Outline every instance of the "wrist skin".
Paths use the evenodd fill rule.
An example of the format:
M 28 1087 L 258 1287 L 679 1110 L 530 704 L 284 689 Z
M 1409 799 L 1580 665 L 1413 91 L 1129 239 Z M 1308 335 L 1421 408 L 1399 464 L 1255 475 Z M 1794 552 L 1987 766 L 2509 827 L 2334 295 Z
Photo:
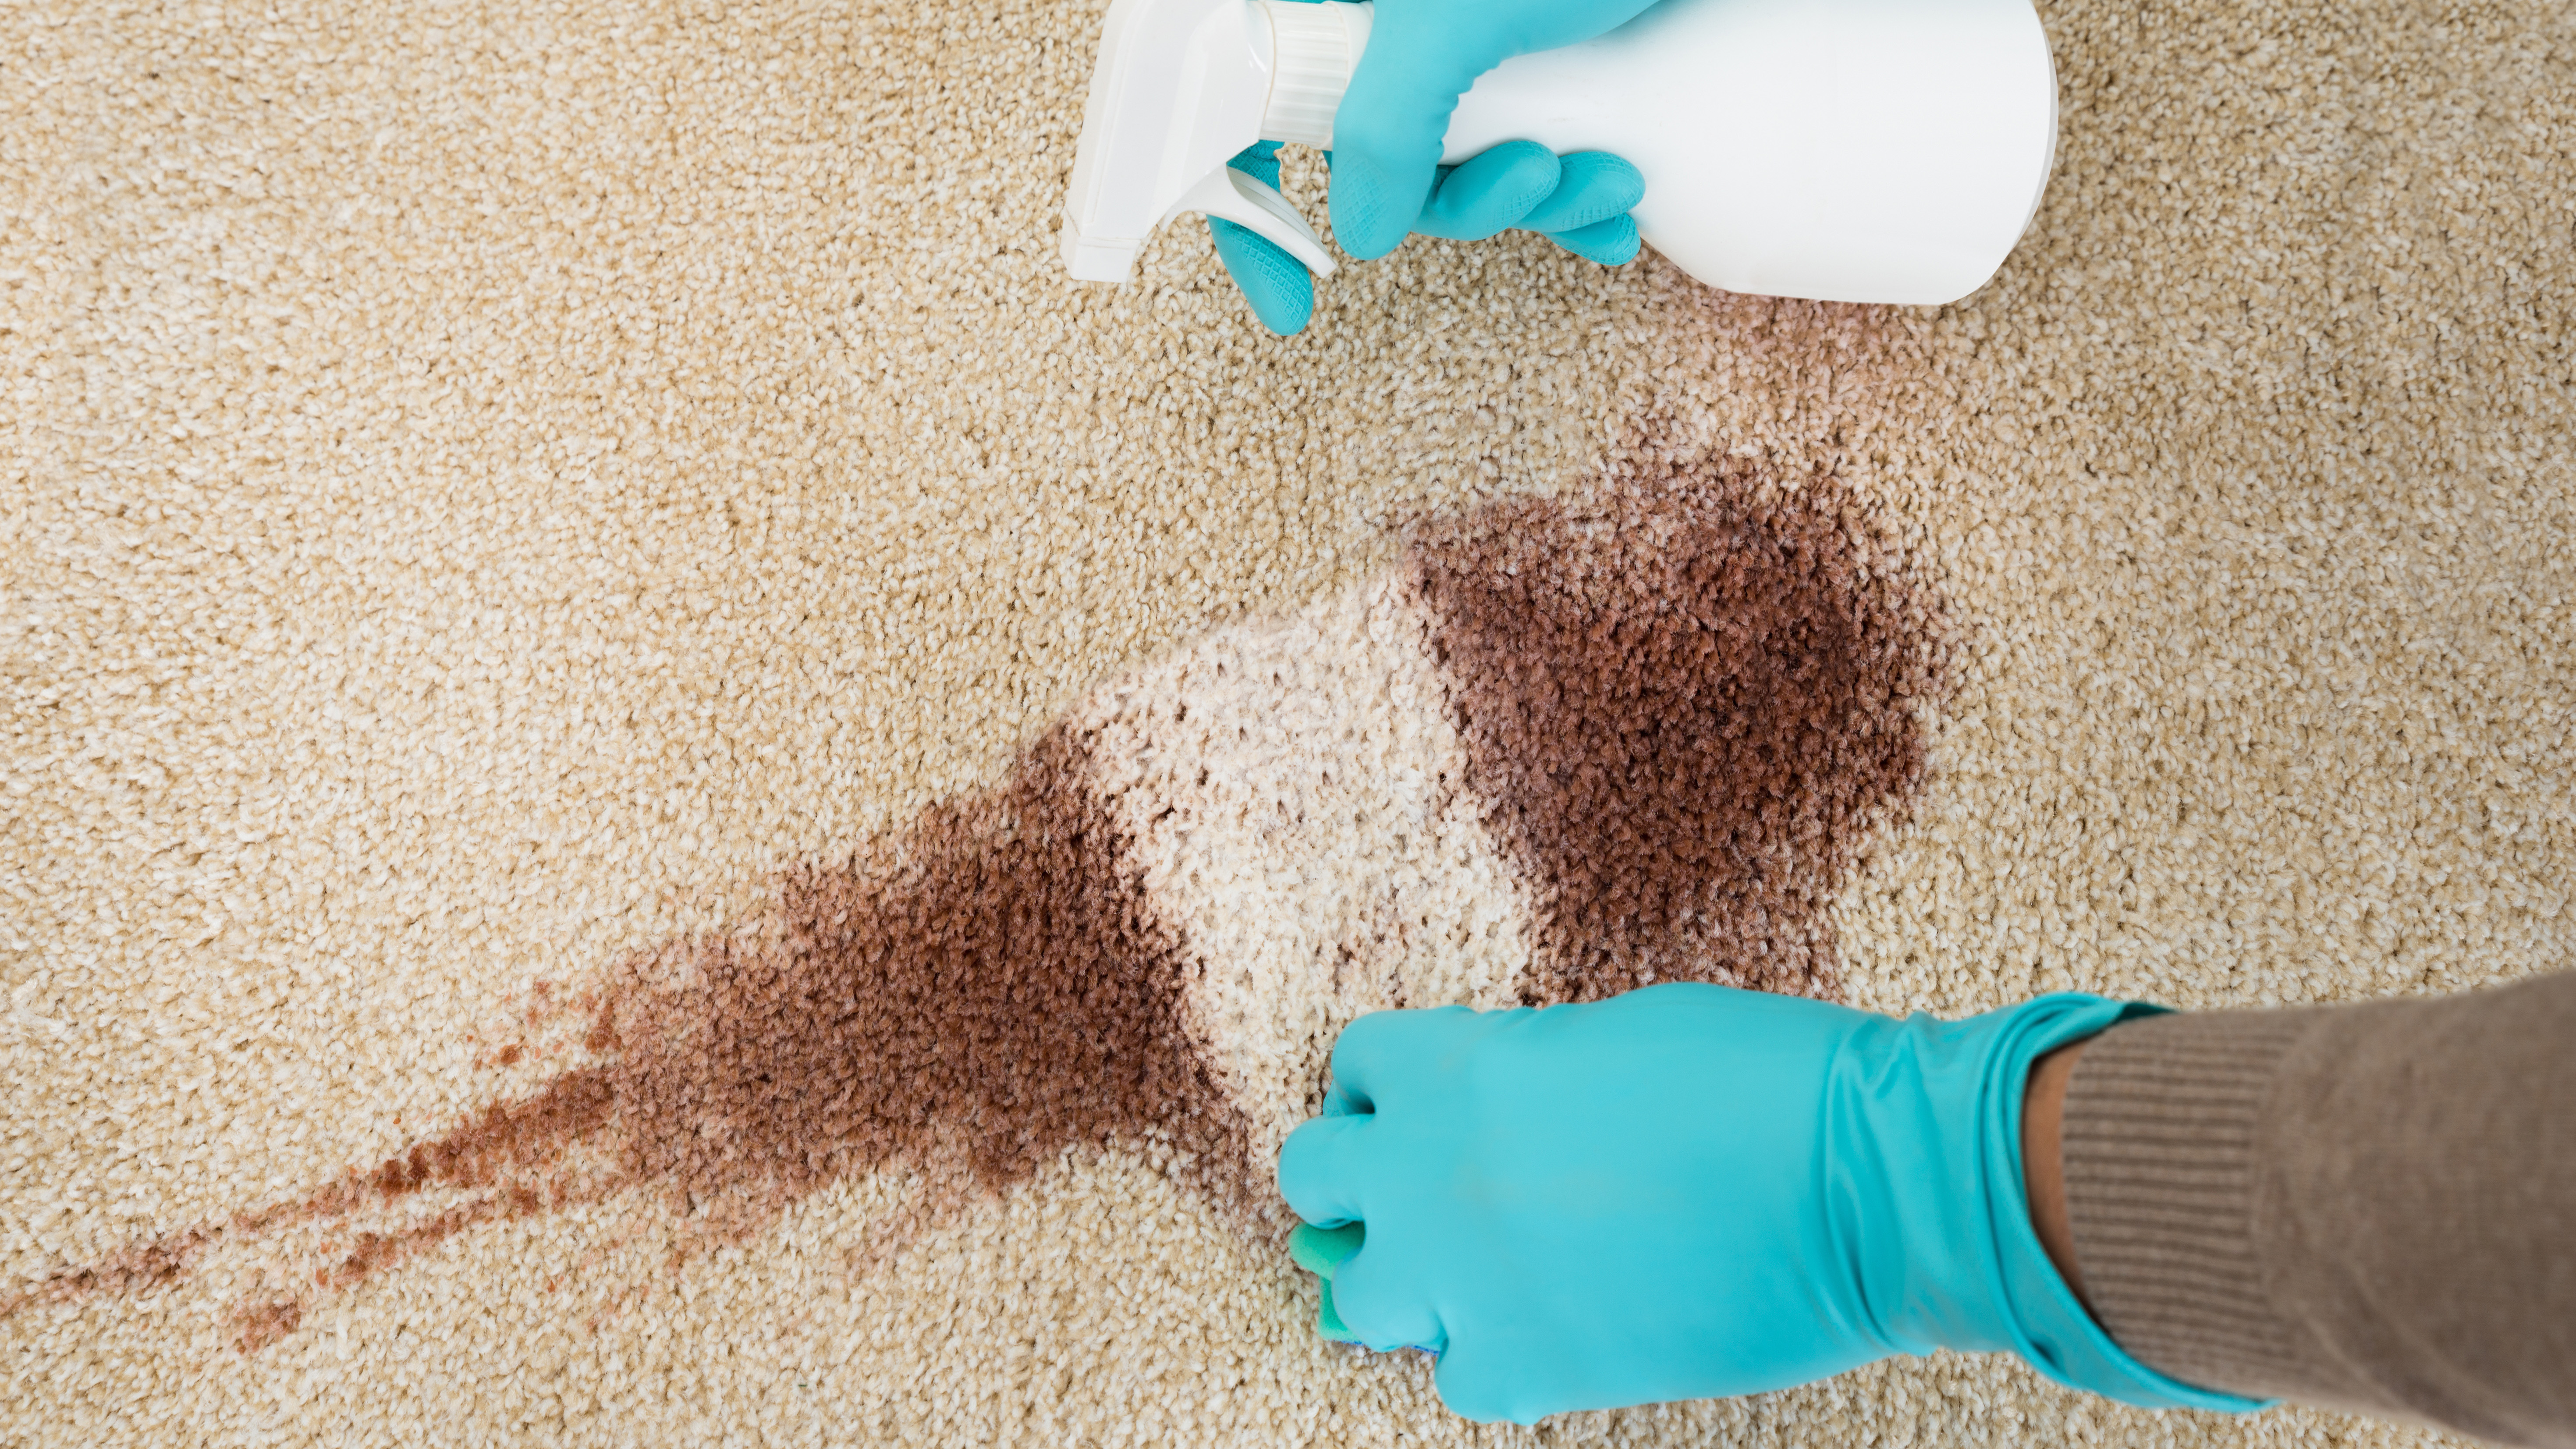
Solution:
M 2123 1021 L 2165 1013 L 2151 1004 L 2130 1002 L 2106 1020 L 2096 1012 L 2057 1017 L 2057 1027 L 2026 1053 L 2005 1055 L 1995 1087 L 2010 1096 L 1985 1150 L 2009 1188 L 1996 1182 L 1991 1218 L 2002 1281 L 1995 1284 L 2013 1327 L 2014 1350 L 2049 1379 L 2141 1407 L 2253 1412 L 2268 1402 L 2176 1380 L 2137 1360 L 2111 1338 L 2092 1311 L 2077 1262 L 2063 1168 L 2061 1140 L 2067 1090 L 2086 1043 Z M 2033 1019 L 2050 1003 L 2072 1001 L 2118 1006 L 2098 999 L 2060 993 L 2006 1011 L 2008 1020 Z
M 2052 1264 L 2089 1313 L 2093 1310 L 2076 1258 L 2065 1194 L 2061 1150 L 2064 1098 L 2078 1058 L 2091 1038 L 2085 1038 L 2055 1049 L 2036 1061 L 2030 1070 L 2022 1118 L 2022 1149 L 2026 1193 L 2033 1228 Z

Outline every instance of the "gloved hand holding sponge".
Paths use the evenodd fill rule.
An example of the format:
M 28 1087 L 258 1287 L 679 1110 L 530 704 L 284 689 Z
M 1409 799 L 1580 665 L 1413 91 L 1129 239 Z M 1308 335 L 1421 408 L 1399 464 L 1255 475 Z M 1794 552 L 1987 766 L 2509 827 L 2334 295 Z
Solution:
M 1626 214 L 1644 194 L 1644 179 L 1631 164 L 1604 151 L 1560 157 L 1531 141 L 1505 142 L 1452 167 L 1439 166 L 1443 137 L 1458 99 L 1483 73 L 1513 56 L 1570 45 L 1610 31 L 1646 9 L 1653 0 L 1377 0 L 1373 34 L 1334 117 L 1330 211 L 1335 239 L 1352 256 L 1371 260 L 1391 252 L 1410 231 L 1457 240 L 1480 240 L 1513 228 L 1542 232 L 1571 252 L 1607 266 L 1625 263 L 1639 250 L 1638 230 Z M 1262 323 L 1282 336 L 1299 332 L 1312 314 L 1312 285 L 1304 267 L 1277 246 L 1232 221 L 1209 220 L 1218 253 Z M 1275 188 L 1279 179 L 1276 142 L 1261 142 L 1238 154 L 1229 165 Z
M 1450 1409 L 1474 1420 L 1530 1422 L 1556 1412 L 1768 1391 L 1826 1377 L 1895 1353 L 2012 1350 L 2053 1380 L 2142 1406 L 2250 1410 L 2260 1403 L 2171 1380 L 2126 1354 L 2091 1318 L 2042 1249 L 2025 1200 L 2019 1117 L 2031 1065 L 2050 1050 L 2156 1009 L 2063 993 L 1962 1021 L 1886 1017 L 1826 1003 L 1699 984 L 1664 984 L 1595 1003 L 1483 1013 L 1462 1007 L 1375 1013 L 1353 1022 L 1336 1043 L 1326 1113 L 1293 1132 L 1279 1159 L 1280 1189 L 1303 1220 L 1291 1251 L 1326 1280 L 1319 1329 L 1382 1351 L 1415 1346 L 1439 1354 L 1435 1384 Z

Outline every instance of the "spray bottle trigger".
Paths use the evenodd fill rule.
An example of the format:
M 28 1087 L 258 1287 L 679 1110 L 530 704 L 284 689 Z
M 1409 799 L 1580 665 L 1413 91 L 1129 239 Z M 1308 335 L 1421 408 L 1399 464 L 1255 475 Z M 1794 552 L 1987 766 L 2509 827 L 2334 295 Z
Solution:
M 1276 189 L 1230 166 L 1221 165 L 1187 190 L 1165 215 L 1164 222 L 1191 211 L 1236 222 L 1282 248 L 1316 276 L 1330 276 L 1337 267 L 1308 222 Z

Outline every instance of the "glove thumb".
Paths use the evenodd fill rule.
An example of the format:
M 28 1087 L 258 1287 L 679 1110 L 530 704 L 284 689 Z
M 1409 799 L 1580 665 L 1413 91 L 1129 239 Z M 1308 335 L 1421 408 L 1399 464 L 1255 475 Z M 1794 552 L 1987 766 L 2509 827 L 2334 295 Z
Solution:
M 1372 260 L 1393 251 L 1411 229 L 1431 194 L 1447 128 L 1460 96 L 1503 56 L 1459 52 L 1455 35 L 1414 37 L 1406 32 L 1420 28 L 1419 7 L 1380 7 L 1380 17 L 1336 112 L 1331 155 L 1330 211 L 1336 242 L 1353 257 Z

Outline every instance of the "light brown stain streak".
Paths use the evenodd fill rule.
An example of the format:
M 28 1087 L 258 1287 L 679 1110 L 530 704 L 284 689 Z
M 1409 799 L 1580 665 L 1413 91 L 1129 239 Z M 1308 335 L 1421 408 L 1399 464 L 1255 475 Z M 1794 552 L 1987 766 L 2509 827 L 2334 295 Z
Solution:
M 927 1184 L 907 1212 L 926 1222 L 1025 1181 L 1066 1149 L 1131 1149 L 1256 1225 L 1245 1121 L 1189 1031 L 1185 997 L 1198 966 L 1156 910 L 1113 814 L 1087 790 L 1092 742 L 1060 726 L 1029 749 L 1004 787 L 942 804 L 845 865 L 788 872 L 770 909 L 738 929 L 630 959 L 585 998 L 538 991 L 537 1015 L 576 1011 L 590 1061 L 315 1192 L 168 1234 L 0 1299 L 0 1318 L 32 1305 L 174 1285 L 218 1245 L 319 1230 L 321 1253 L 233 1309 L 235 1345 L 253 1353 L 294 1333 L 314 1295 L 342 1292 L 469 1229 L 649 1189 L 662 1192 L 686 1242 L 739 1241 L 831 1183 L 902 1163 Z M 1417 529 L 1407 560 L 1425 592 L 1475 787 L 1541 914 L 1531 1002 L 1593 998 L 1655 979 L 1697 978 L 1797 992 L 1830 992 L 1835 974 L 1825 909 L 1876 824 L 1892 817 L 1924 773 L 1921 709 L 1940 678 L 1936 621 L 1855 500 L 1828 476 L 1779 481 L 1735 464 L 1628 469 L 1585 500 L 1508 503 Z
M 304 1309 L 300 1302 L 291 1299 L 260 1300 L 239 1308 L 232 1315 L 233 1343 L 236 1350 L 244 1354 L 254 1353 L 290 1335 L 300 1327 Z

